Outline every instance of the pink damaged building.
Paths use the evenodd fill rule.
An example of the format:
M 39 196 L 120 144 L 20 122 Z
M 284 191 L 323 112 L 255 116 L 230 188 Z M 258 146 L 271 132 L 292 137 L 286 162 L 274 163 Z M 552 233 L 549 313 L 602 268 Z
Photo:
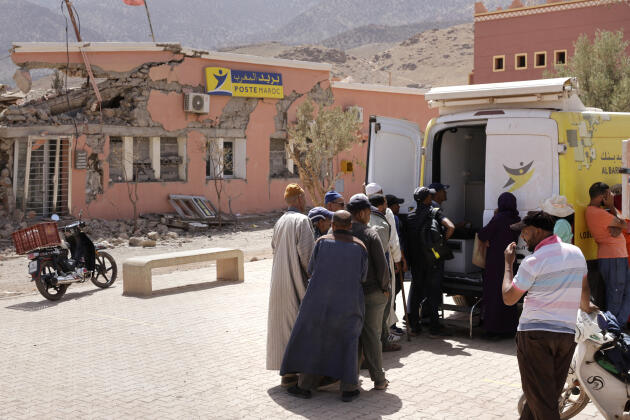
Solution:
M 186 49 L 177 44 L 133 43 L 71 43 L 67 51 L 65 43 L 16 43 L 12 51 L 12 60 L 20 67 L 15 78 L 22 90 L 30 90 L 30 70 L 41 68 L 58 69 L 87 80 L 82 87 L 7 108 L 0 116 L 0 167 L 4 182 L 11 185 L 14 208 L 44 217 L 56 212 L 108 219 L 130 218 L 133 213 L 132 196 L 137 190 L 137 209 L 139 213 L 174 213 L 168 198 L 173 194 L 204 196 L 217 206 L 214 178 L 223 179 L 221 211 L 246 214 L 283 208 L 283 190 L 288 182 L 299 182 L 296 170 L 286 153 L 287 127 L 295 118 L 296 109 L 307 97 L 321 106 L 358 107 L 362 125 L 362 142 L 336 160 L 334 170 L 343 173 L 336 187 L 347 196 L 361 191 L 365 178 L 370 115 L 406 119 L 423 128 L 436 112 L 428 109 L 423 93 L 417 89 L 346 83 L 332 80 L 330 65 L 326 64 Z M 219 150 L 226 161 L 216 162 L 209 157 L 210 150 Z

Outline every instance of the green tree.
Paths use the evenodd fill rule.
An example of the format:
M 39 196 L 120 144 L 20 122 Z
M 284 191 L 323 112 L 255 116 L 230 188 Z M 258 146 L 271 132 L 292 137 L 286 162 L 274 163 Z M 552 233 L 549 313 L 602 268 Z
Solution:
M 613 32 L 598 30 L 592 43 L 585 34 L 581 35 L 575 43 L 575 55 L 568 60 L 567 65 L 556 66 L 555 71 L 545 73 L 545 77 L 551 77 L 574 76 L 578 78 L 580 89 L 580 97 L 586 106 L 600 108 L 606 111 L 630 112 L 630 58 L 626 51 L 629 44 L 624 39 L 623 31 Z
M 360 131 L 361 125 L 357 117 L 357 110 L 352 108 L 346 111 L 338 107 L 316 109 L 315 103 L 308 99 L 297 108 L 297 121 L 289 125 L 288 130 L 290 140 L 287 145 L 287 151 L 298 170 L 298 174 L 303 185 L 314 204 L 319 205 L 323 204 L 324 195 L 339 177 L 340 173 L 334 171 L 334 159 L 342 152 L 349 150 L 361 140 Z

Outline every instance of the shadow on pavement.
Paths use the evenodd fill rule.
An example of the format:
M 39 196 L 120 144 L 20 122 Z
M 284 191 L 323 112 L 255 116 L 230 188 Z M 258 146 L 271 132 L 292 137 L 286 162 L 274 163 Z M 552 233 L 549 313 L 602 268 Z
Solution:
M 210 281 L 212 282 L 197 283 L 186 285 L 172 287 L 163 289 L 153 290 L 153 291 L 151 296 L 122 295 L 126 297 L 135 297 L 144 299 L 148 299 L 176 294 L 177 294 L 207 290 L 219 287 L 242 284 L 242 282 L 224 281 Z
M 449 328 L 449 332 L 453 334 L 453 336 L 436 339 L 432 339 L 428 337 L 428 331 L 412 338 L 408 342 L 405 335 L 398 343 L 403 347 L 400 351 L 383 353 L 383 363 L 385 370 L 392 368 L 398 368 L 404 365 L 399 361 L 413 353 L 420 351 L 430 352 L 437 355 L 454 356 L 473 356 L 469 350 L 478 350 L 509 355 L 516 355 L 516 347 L 514 339 L 508 339 L 497 341 L 493 341 L 487 340 L 481 337 L 481 331 L 475 331 L 474 339 L 469 338 L 467 330 L 459 328 Z
M 64 304 L 66 302 L 84 298 L 102 290 L 102 289 L 94 287 L 95 288 L 74 292 L 68 292 L 58 301 L 49 301 L 39 295 L 36 295 L 41 298 L 41 300 L 29 302 L 25 302 L 18 304 L 7 306 L 6 309 L 19 310 L 27 312 L 34 312 L 44 310 Z
M 323 419 L 356 417 L 359 409 L 364 408 L 364 403 L 369 402 L 369 408 L 370 414 L 366 417 L 378 419 L 398 412 L 402 407 L 402 402 L 399 397 L 386 391 L 367 390 L 360 386 L 361 393 L 359 397 L 350 403 L 341 402 L 341 393 L 337 391 L 313 391 L 311 399 L 301 399 L 289 394 L 286 389 L 279 386 L 268 389 L 269 396 L 280 406 L 293 413 L 309 419 Z M 362 380 L 365 386 L 372 386 L 372 382 L 368 380 Z

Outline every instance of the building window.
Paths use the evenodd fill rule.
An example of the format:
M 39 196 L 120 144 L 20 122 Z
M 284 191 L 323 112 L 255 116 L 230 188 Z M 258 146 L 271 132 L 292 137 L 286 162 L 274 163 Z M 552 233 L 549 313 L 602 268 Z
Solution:
M 123 141 L 122 137 L 110 137 L 109 144 L 109 182 L 124 182 L 125 180 L 123 161 Z
M 520 54 L 516 54 L 515 57 L 515 69 L 518 70 L 522 70 L 527 68 L 527 55 L 526 53 L 522 53 Z
M 270 178 L 292 178 L 297 177 L 296 168 L 295 170 L 293 159 L 290 158 L 286 148 L 287 144 L 287 140 L 283 139 L 272 138 L 270 141 L 270 160 L 269 164 L 270 170 Z
M 553 52 L 555 57 L 554 61 L 555 65 L 565 65 L 567 62 L 567 51 L 565 50 L 557 50 Z
M 535 55 L 535 68 L 545 68 L 547 65 L 547 53 L 545 52 L 536 52 Z
M 178 139 L 174 137 L 166 137 L 164 138 L 160 138 L 160 180 L 165 181 L 176 181 L 180 179 L 180 173 L 179 168 L 183 161 L 183 157 L 179 155 L 179 148 Z
M 505 71 L 505 55 L 500 55 L 502 56 L 494 56 L 493 59 L 493 70 L 494 72 Z
M 206 158 L 206 179 L 218 179 L 233 178 L 246 179 L 246 139 L 240 139 L 228 138 L 226 139 L 220 138 L 207 141 Z
M 161 137 L 110 137 L 109 174 L 109 182 L 123 182 L 134 181 L 141 182 L 186 180 L 186 138 Z

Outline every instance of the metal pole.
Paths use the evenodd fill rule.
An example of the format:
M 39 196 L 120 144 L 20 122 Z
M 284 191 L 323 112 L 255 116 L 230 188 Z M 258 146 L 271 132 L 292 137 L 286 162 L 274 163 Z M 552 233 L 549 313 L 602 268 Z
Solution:
M 148 0 L 144 0 L 144 3 L 147 15 L 151 33 L 152 39 L 155 44 L 155 39 L 154 32 L 152 26 L 150 15 L 147 2 L 148 2 Z
M 69 15 L 70 18 L 74 28 L 76 37 L 78 42 L 82 42 L 82 41 L 78 27 L 75 18 L 72 8 L 71 2 L 69 0 L 65 0 L 65 2 Z

